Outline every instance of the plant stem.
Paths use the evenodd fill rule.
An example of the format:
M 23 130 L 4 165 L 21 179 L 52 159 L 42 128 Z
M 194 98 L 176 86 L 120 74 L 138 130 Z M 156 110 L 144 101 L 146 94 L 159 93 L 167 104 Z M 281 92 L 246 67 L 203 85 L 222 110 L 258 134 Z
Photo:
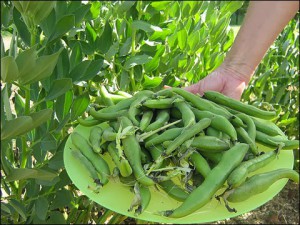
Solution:
M 31 44 L 30 42 L 32 48 L 35 44 L 36 42 L 36 27 L 34 26 L 30 28 L 31 40 Z
M 14 26 L 13 33 L 10 45 L 9 52 L 9 56 L 11 56 L 15 57 L 16 55 L 16 45 L 15 47 L 16 43 L 16 29 Z
M 11 110 L 10 105 L 8 94 L 8 89 L 7 85 L 9 84 L 6 84 L 4 88 L 5 89 L 3 97 L 4 106 L 6 114 L 7 121 L 8 120 L 9 120 L 13 119 Z
M 134 56 L 136 52 L 135 46 L 136 44 L 136 31 L 133 27 L 132 29 L 132 35 L 131 50 L 131 56 Z M 136 91 L 135 79 L 134 74 L 134 67 L 132 67 L 130 71 L 130 78 L 132 89 L 132 91 Z
M 25 168 L 26 167 L 27 159 L 27 146 L 28 148 L 26 141 L 26 137 L 24 134 L 22 137 L 22 155 L 21 168 Z M 30 113 L 30 84 L 25 86 L 29 90 L 25 90 L 25 105 L 24 114 L 27 115 Z
M 21 137 L 22 145 L 22 155 L 20 168 L 25 168 L 27 163 L 28 153 L 28 148 L 27 144 L 26 135 L 24 135 Z M 30 113 L 30 84 L 28 84 L 27 86 L 26 84 L 25 95 L 25 105 L 24 114 L 27 115 Z M 34 26 L 29 27 L 29 28 L 31 36 L 31 47 L 35 45 L 36 39 L 36 30 L 35 26 Z M 26 184 L 26 180 L 21 180 L 19 181 L 18 196 L 20 200 L 22 196 L 22 191 L 25 184 Z
M 27 115 L 29 114 L 30 110 L 30 84 L 28 84 L 27 86 L 26 84 L 25 95 L 25 105 L 24 114 Z
M 34 110 L 37 106 L 45 101 L 45 98 L 42 98 L 41 100 L 33 104 L 34 105 L 30 108 L 30 112 Z
M 105 211 L 101 216 L 97 222 L 100 224 L 104 224 L 108 219 L 110 216 L 114 214 L 115 213 L 111 210 L 107 209 L 105 209 Z

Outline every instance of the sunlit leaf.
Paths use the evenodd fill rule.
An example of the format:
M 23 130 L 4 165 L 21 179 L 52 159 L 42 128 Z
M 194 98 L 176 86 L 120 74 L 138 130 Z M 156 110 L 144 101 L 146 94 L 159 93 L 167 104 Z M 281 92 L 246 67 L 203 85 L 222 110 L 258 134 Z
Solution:
M 136 55 L 131 57 L 125 62 L 124 67 L 126 69 L 131 69 L 129 68 L 133 67 L 137 65 L 141 65 L 144 64 L 148 62 L 153 58 L 147 55 Z
M 146 32 L 162 31 L 162 29 L 160 27 L 152 25 L 149 23 L 144 21 L 138 20 L 136 20 L 131 23 L 132 28 L 136 29 L 136 30 L 140 29 Z
M 146 75 L 144 75 L 144 80 L 143 85 L 144 89 L 148 89 L 149 87 L 149 89 L 154 88 L 160 85 L 161 83 L 163 78 L 161 77 L 150 77 Z

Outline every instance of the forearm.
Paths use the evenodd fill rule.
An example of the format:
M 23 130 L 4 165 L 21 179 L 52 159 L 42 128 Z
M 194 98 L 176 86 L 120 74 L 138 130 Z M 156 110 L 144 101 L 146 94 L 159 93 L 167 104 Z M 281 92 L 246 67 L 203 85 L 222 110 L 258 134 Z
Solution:
M 233 45 L 226 57 L 224 61 L 223 66 L 227 67 L 240 73 L 243 79 L 248 83 L 256 68 L 273 42 L 288 23 L 295 15 L 299 8 L 299 1 L 251 1 L 247 10 L 246 16 Z

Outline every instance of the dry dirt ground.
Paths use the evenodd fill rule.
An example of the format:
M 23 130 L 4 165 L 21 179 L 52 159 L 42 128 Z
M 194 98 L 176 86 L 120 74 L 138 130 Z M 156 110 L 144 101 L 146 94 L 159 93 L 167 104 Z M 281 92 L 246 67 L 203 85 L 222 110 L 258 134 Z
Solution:
M 282 191 L 270 201 L 255 210 L 233 218 L 220 221 L 216 221 L 212 223 L 205 223 L 208 224 L 299 224 L 299 184 L 294 183 L 289 181 Z M 138 224 L 134 219 L 128 218 L 121 224 Z M 138 223 L 141 224 L 144 222 L 140 221 Z M 145 222 L 144 224 L 153 224 Z

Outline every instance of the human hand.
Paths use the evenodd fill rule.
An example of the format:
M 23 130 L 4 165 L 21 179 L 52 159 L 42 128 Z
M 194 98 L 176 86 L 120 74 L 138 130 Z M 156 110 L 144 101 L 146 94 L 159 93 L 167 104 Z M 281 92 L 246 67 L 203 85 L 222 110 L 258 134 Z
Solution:
M 188 91 L 197 94 L 203 95 L 205 91 L 216 91 L 221 93 L 227 96 L 235 99 L 240 100 L 242 93 L 249 81 L 250 75 L 240 73 L 233 69 L 228 67 L 223 67 L 221 66 L 215 70 L 204 78 L 198 82 L 184 89 Z

